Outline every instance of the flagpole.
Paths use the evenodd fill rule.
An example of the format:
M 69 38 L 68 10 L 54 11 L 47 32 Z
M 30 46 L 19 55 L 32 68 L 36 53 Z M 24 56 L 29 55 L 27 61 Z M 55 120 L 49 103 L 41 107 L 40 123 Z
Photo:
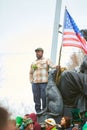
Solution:
M 63 38 L 64 26 L 65 17 L 66 9 L 67 9 L 65 5 L 64 16 L 63 24 L 62 35 L 62 40 L 59 53 L 58 65 L 60 66 L 60 62 L 61 58 L 62 48 Z
M 60 49 L 59 53 L 58 66 L 60 66 L 61 57 L 62 51 L 62 49 L 63 45 L 62 47 L 63 42 L 63 38 L 64 26 L 65 17 L 66 11 L 66 7 L 65 5 L 64 16 L 63 24 L 62 35 L 62 39 Z M 61 73 L 61 68 L 57 71 L 56 78 L 56 85 L 58 83 L 59 77 Z
M 54 22 L 53 35 L 52 41 L 51 54 L 51 58 L 54 64 L 56 63 L 57 50 L 58 44 L 58 34 L 59 26 L 60 18 L 61 8 L 62 0 L 56 0 L 56 4 L 55 17 Z

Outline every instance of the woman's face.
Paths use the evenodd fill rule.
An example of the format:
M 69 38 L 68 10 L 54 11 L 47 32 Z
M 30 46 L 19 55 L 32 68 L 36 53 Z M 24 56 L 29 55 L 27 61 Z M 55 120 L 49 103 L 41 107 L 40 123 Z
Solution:
M 49 126 L 47 123 L 45 125 L 46 129 L 50 127 Z
M 64 117 L 61 119 L 61 124 L 62 126 L 66 124 L 66 121 Z
M 28 130 L 33 130 L 34 127 L 32 122 L 31 124 L 28 125 Z

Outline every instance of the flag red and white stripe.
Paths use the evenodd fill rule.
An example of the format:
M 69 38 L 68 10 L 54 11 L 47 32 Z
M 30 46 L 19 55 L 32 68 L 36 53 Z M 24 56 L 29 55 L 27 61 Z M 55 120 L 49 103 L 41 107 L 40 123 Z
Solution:
M 86 41 L 82 35 L 79 29 L 73 19 L 70 15 L 66 9 L 65 15 L 64 24 L 63 40 L 63 46 L 70 46 L 77 47 L 83 49 L 86 54 L 87 54 L 87 45 Z

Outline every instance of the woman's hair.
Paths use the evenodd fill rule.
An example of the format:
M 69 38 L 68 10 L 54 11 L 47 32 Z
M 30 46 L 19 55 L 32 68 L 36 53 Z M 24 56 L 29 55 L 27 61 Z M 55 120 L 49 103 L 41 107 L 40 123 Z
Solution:
M 65 119 L 65 124 L 61 127 L 65 128 L 69 128 L 71 123 L 71 118 L 67 116 L 62 117 Z
M 0 107 L 0 128 L 6 125 L 8 121 L 10 115 L 6 109 L 2 107 Z

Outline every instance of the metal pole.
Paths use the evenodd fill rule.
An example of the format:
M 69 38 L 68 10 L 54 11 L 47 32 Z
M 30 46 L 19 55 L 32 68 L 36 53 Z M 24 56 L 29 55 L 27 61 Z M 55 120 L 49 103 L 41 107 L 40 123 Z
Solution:
M 61 8 L 62 0 L 56 0 L 56 4 L 55 17 L 54 22 L 53 35 L 52 41 L 51 54 L 51 58 L 54 64 L 55 63 L 56 63 L 57 50 L 58 44 L 58 32 L 59 28 L 60 16 Z

